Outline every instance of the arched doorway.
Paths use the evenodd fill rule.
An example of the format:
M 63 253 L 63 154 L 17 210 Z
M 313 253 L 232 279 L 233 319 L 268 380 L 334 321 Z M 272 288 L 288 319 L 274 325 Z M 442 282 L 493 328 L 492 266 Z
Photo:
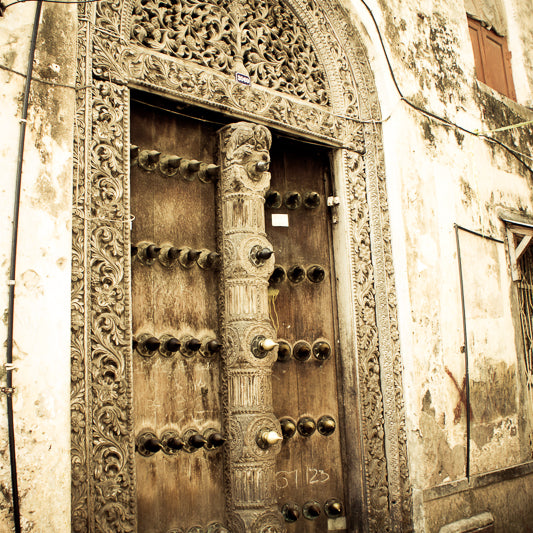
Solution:
M 131 89 L 162 95 L 174 101 L 225 114 L 235 122 L 242 120 L 324 146 L 331 155 L 332 208 L 335 221 L 331 237 L 335 260 L 338 329 L 336 334 L 340 357 L 338 375 L 339 401 L 347 406 L 342 422 L 345 504 L 349 530 L 391 531 L 407 528 L 410 521 L 410 498 L 405 445 L 400 361 L 383 160 L 380 148 L 379 109 L 374 84 L 361 41 L 335 2 L 207 2 L 183 1 L 167 2 L 103 2 L 80 6 L 78 82 L 85 89 L 78 92 L 76 128 L 73 253 L 72 457 L 73 478 L 73 531 L 133 531 L 137 530 L 136 441 L 134 403 L 134 363 L 132 322 L 131 237 L 130 145 Z M 242 517 L 247 511 L 255 517 L 252 526 L 231 522 L 236 531 L 282 531 L 285 526 L 277 508 L 256 506 L 239 510 L 226 486 L 228 514 Z

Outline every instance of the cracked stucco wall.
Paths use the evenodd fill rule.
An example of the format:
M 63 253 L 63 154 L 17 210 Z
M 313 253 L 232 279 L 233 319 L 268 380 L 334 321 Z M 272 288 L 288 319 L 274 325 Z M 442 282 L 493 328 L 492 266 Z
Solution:
M 67 532 L 70 528 L 70 421 L 69 404 L 70 372 L 70 307 L 71 199 L 74 90 L 40 82 L 34 79 L 31 89 L 23 167 L 15 297 L 14 342 L 14 364 L 18 368 L 12 377 L 16 390 L 14 397 L 15 432 L 22 524 L 23 532 Z M 25 76 L 17 74 L 26 72 L 30 40 L 36 4 L 29 2 L 9 7 L 0 20 L 0 65 L 0 82 L 2 89 L 0 96 L 0 160 L 0 201 L 5 213 L 0 230 L 1 251 L 0 256 L 5 286 L 9 271 L 13 206 L 19 131 Z M 37 43 L 33 77 L 53 83 L 74 85 L 76 6 L 43 5 Z M 13 532 L 11 487 L 5 398 L 1 396 L 0 404 L 0 532 Z M 1 330 L 4 347 L 6 335 L 7 290 L 1 290 L 0 301 L 3 318 Z M 0 363 L 5 363 L 5 351 Z
M 500 489 L 485 490 L 485 500 L 466 482 L 466 451 L 465 361 L 459 273 L 454 223 L 502 240 L 504 227 L 497 213 L 504 208 L 533 217 L 532 172 L 501 146 L 430 117 L 401 102 L 390 75 L 375 27 L 360 2 L 348 2 L 351 18 L 365 36 L 382 106 L 385 158 L 397 284 L 410 469 L 414 498 L 414 522 L 416 531 L 438 531 L 442 525 L 490 509 L 494 510 L 496 531 L 521 531 L 530 527 L 533 511 L 523 498 L 511 498 L 509 491 L 524 490 L 533 498 L 533 476 L 527 476 Z M 395 77 L 404 96 L 416 105 L 472 131 L 485 131 L 533 119 L 533 63 L 532 33 L 533 13 L 529 2 L 502 0 L 509 38 L 517 104 L 475 80 L 473 55 L 463 3 L 440 1 L 366 0 L 378 23 Z M 519 317 L 505 244 L 460 231 L 469 355 L 471 411 L 469 473 L 476 479 L 491 471 L 506 471 L 518 464 L 529 464 L 533 458 L 531 439 L 533 405 L 527 403 Z M 522 159 L 533 168 L 533 126 L 491 134 L 497 140 L 526 155 Z M 444 489 L 455 496 L 436 498 Z

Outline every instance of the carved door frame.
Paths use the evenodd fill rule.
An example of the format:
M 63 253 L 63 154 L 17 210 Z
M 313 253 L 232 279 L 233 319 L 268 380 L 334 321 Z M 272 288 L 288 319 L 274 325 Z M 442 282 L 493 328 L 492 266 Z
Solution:
M 341 346 L 344 352 L 342 393 L 356 401 L 360 415 L 353 415 L 355 443 L 345 443 L 363 469 L 353 484 L 353 490 L 361 504 L 367 531 L 403 531 L 411 529 L 411 494 L 408 471 L 399 337 L 388 211 L 378 97 L 364 44 L 336 0 L 313 1 L 293 0 L 283 2 L 310 35 L 325 78 L 328 105 L 306 100 L 282 88 L 274 91 L 259 84 L 243 85 L 230 75 L 193 62 L 160 53 L 130 40 L 134 0 L 102 0 L 79 5 L 77 84 L 74 159 L 72 301 L 72 381 L 71 390 L 72 450 L 72 531 L 77 532 L 136 532 L 135 458 L 132 413 L 129 174 L 129 89 L 137 88 L 221 112 L 333 146 L 336 195 L 340 197 L 334 241 L 337 262 Z

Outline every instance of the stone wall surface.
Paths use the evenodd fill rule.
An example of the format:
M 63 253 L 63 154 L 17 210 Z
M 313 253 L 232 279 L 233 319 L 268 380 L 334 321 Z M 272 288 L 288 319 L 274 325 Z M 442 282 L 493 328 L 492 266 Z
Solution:
M 533 130 L 531 126 L 487 134 L 514 150 L 516 154 L 475 134 L 532 119 L 531 62 L 531 8 L 522 2 L 503 2 L 518 104 L 475 80 L 473 55 L 463 3 L 367 1 L 379 26 L 394 75 L 404 97 L 419 108 L 446 119 L 438 120 L 400 100 L 388 70 L 372 21 L 358 1 L 349 8 L 353 19 L 364 21 L 382 105 L 385 154 L 398 298 L 411 479 L 413 483 L 415 530 L 435 531 L 448 522 L 442 519 L 454 499 L 436 499 L 426 504 L 422 495 L 434 487 L 447 486 L 469 474 L 473 476 L 531 461 L 531 407 L 525 398 L 523 357 L 518 309 L 508 263 L 503 223 L 497 214 L 504 208 L 531 216 L 533 207 L 531 188 L 532 172 L 517 157 L 532 167 Z M 483 492 L 485 499 L 478 497 L 476 506 L 457 505 L 449 522 L 497 507 L 496 531 L 523 531 L 527 522 L 504 510 L 510 491 L 519 486 L 532 498 L 532 484 L 525 480 Z M 470 380 L 470 453 L 467 467 L 466 451 L 465 363 L 463 323 L 455 224 L 497 239 L 491 240 L 459 230 Z M 521 516 L 528 509 L 524 500 L 512 502 L 514 511 Z
M 470 517 L 489 510 L 494 518 L 494 533 L 525 532 L 530 531 L 533 518 L 533 508 L 531 504 L 531 494 L 533 490 L 533 476 L 529 475 L 521 478 L 503 481 L 475 489 L 464 490 L 443 498 L 426 501 L 426 510 L 427 518 L 424 531 L 428 533 L 438 533 L 441 527 L 466 517 Z
M 72 5 L 43 6 L 38 36 L 28 114 L 23 167 L 16 276 L 13 360 L 16 368 L 12 379 L 17 392 L 13 395 L 15 434 L 23 532 L 67 532 L 70 526 L 70 411 L 69 407 L 70 367 L 70 307 L 71 201 L 76 9 Z M 4 215 L 0 231 L 0 260 L 3 276 L 0 304 L 3 318 L 1 336 L 5 347 L 7 315 L 7 281 L 9 274 L 15 180 L 25 75 L 36 3 L 30 2 L 9 7 L 0 19 L 0 84 L 0 163 L 2 170 L 0 181 L 0 200 Z M 0 397 L 0 532 L 13 531 L 11 485 L 5 396 Z M 5 381 L 4 354 L 0 360 L 2 381 Z

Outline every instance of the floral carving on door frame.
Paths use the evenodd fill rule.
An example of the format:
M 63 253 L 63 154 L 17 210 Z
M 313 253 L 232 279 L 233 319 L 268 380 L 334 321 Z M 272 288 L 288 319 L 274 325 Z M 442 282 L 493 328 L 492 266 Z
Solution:
M 148 36 L 133 30 L 144 17 L 142 5 L 132 0 L 103 0 L 79 6 L 77 90 L 74 158 L 72 310 L 72 527 L 73 532 L 136 532 L 135 468 L 132 423 L 129 173 L 129 88 L 156 92 L 190 104 L 198 105 L 336 146 L 336 186 L 347 207 L 341 217 L 348 236 L 352 294 L 350 316 L 353 333 L 350 352 L 355 354 L 351 387 L 358 387 L 363 481 L 359 496 L 369 531 L 405 531 L 411 528 L 411 498 L 407 467 L 405 423 L 397 314 L 378 97 L 363 43 L 336 0 L 291 0 L 282 4 L 276 0 L 270 5 L 287 12 L 279 14 L 276 23 L 297 25 L 287 42 L 300 48 L 302 35 L 306 36 L 304 79 L 295 84 L 292 77 L 301 69 L 293 54 L 278 55 L 278 63 L 242 57 L 252 79 L 252 86 L 241 85 L 231 74 L 239 55 L 236 47 L 221 64 L 207 61 L 204 50 L 201 62 L 155 50 Z M 164 21 L 169 6 L 225 6 L 225 15 L 238 14 L 238 1 L 167 0 L 156 5 L 147 0 L 144 4 L 158 10 L 156 19 Z M 262 42 L 258 36 L 261 26 L 251 21 L 255 34 L 239 40 L 243 45 L 266 43 L 291 28 L 273 28 L 262 11 L 265 24 Z M 268 519 L 257 521 L 261 530 Z M 266 0 L 252 0 L 263 7 Z

